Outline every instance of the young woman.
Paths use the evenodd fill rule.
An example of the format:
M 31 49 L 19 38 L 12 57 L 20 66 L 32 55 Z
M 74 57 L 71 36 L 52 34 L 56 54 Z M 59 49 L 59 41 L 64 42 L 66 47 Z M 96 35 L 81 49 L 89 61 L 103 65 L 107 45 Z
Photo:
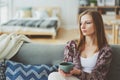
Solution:
M 64 61 L 67 62 L 73 62 L 74 66 L 73 70 L 71 70 L 69 74 L 64 73 L 63 71 L 59 69 L 58 72 L 54 72 L 49 75 L 48 80 L 105 80 L 106 78 L 106 76 L 109 70 L 110 65 L 112 58 L 112 52 L 110 46 L 108 44 L 105 34 L 104 26 L 102 18 L 99 12 L 91 10 L 87 10 L 85 11 L 79 15 L 79 19 L 80 35 L 80 40 L 77 42 L 73 40 L 68 42 L 65 48 L 64 55 Z

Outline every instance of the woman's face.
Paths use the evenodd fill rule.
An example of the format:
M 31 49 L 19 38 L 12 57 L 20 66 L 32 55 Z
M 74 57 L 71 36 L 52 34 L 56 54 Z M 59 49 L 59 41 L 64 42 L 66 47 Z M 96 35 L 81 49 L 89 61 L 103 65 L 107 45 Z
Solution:
M 80 28 L 84 36 L 92 36 L 94 33 L 95 32 L 94 27 L 94 23 L 91 15 L 86 14 L 82 16 L 81 19 L 80 24 Z

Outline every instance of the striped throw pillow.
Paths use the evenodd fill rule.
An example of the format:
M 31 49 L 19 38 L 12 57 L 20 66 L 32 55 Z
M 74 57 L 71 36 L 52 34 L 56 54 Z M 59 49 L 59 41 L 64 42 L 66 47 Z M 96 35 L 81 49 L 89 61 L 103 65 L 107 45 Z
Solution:
M 6 77 L 6 80 L 47 80 L 48 79 L 48 75 L 52 72 L 57 70 L 58 66 L 56 65 L 53 66 L 44 64 L 36 65 L 25 65 L 21 63 L 16 62 L 8 60 L 7 59 L 5 63 L 6 65 L 6 69 L 5 73 Z

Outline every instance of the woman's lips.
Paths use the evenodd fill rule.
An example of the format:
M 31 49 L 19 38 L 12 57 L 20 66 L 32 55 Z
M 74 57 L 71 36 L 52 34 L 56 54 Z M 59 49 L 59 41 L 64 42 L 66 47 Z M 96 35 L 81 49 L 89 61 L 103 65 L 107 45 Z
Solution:
M 83 33 L 84 31 L 84 33 L 88 31 L 86 30 L 82 30 Z

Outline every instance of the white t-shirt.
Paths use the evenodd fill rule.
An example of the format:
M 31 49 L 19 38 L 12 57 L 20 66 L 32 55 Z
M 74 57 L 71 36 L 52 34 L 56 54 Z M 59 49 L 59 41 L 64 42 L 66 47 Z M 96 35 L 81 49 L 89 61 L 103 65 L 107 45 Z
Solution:
M 99 52 L 96 53 L 91 57 L 86 58 L 80 57 L 81 61 L 81 66 L 82 64 L 83 70 L 84 72 L 91 73 L 91 72 L 96 64 L 97 59 L 98 55 Z

